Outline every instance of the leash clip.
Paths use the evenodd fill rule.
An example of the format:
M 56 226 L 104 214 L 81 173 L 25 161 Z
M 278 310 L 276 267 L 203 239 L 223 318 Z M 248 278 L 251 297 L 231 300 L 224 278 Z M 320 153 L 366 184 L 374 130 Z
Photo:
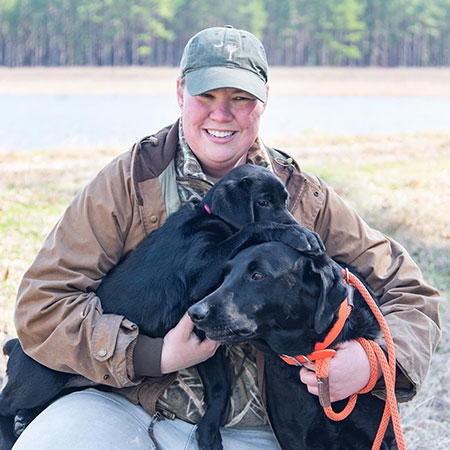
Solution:
M 345 280 L 344 278 L 345 283 L 350 284 L 350 273 L 348 268 L 345 268 L 344 271 Z
M 318 395 L 320 404 L 323 408 L 330 407 L 331 405 L 330 395 L 329 390 L 329 380 L 328 376 L 324 377 L 317 377 L 318 387 Z
M 297 366 L 302 367 L 303 365 L 303 364 L 299 362 L 297 358 L 289 355 L 283 354 L 280 356 L 285 359 L 285 362 L 288 362 L 288 364 Z M 311 361 L 306 357 L 302 355 L 302 356 L 305 360 L 305 362 L 307 362 L 311 363 Z M 290 362 L 286 361 L 287 358 Z

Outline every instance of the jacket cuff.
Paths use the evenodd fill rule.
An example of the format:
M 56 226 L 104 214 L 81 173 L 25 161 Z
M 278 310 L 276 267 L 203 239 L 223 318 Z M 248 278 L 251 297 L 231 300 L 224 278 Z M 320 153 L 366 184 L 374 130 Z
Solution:
M 161 355 L 163 342 L 163 338 L 151 338 L 140 333 L 137 338 L 133 353 L 133 361 L 135 376 L 138 377 L 160 377 L 163 375 L 161 371 Z

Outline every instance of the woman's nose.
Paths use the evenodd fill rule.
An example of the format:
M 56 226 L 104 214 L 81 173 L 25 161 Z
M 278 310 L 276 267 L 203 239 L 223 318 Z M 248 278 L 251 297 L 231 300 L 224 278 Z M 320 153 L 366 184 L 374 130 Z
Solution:
M 222 101 L 214 104 L 210 114 L 210 118 L 218 122 L 228 122 L 233 120 L 233 115 L 229 101 Z

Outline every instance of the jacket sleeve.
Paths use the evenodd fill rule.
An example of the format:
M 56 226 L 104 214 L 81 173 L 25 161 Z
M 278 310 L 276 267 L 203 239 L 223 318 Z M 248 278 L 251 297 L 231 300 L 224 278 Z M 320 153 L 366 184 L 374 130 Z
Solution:
M 98 174 L 74 199 L 45 241 L 31 266 L 25 274 L 19 288 L 15 312 L 15 322 L 19 339 L 26 353 L 41 363 L 56 370 L 80 374 L 96 382 L 119 387 L 134 385 L 133 350 L 138 333 L 137 326 L 121 315 L 103 314 L 100 299 L 94 294 L 104 275 L 144 238 L 133 197 L 130 175 L 130 152 L 117 158 Z
M 404 401 L 412 398 L 421 386 L 429 368 L 431 358 L 440 337 L 440 328 L 438 312 L 438 303 L 439 293 L 424 282 L 421 272 L 407 252 L 400 244 L 371 228 L 331 189 L 321 182 L 320 189 L 323 200 L 323 204 L 316 219 L 315 228 L 323 240 L 328 253 L 337 260 L 353 266 L 363 276 L 380 300 L 380 308 L 387 322 L 394 341 L 399 375 L 397 384 L 399 399 Z M 380 339 L 379 343 L 383 346 L 384 340 Z

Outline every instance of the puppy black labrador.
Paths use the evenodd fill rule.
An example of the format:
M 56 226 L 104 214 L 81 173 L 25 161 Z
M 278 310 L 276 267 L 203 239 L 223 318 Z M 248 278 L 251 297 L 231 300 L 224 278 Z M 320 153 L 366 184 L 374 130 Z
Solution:
M 317 397 L 309 393 L 306 387 L 299 379 L 299 368 L 285 363 L 279 355 L 308 355 L 313 351 L 316 342 L 322 342 L 330 329 L 336 321 L 338 309 L 348 294 L 340 266 L 324 253 L 314 256 L 299 252 L 279 242 L 269 242 L 247 248 L 238 253 L 226 266 L 226 274 L 220 287 L 201 301 L 190 307 L 188 311 L 196 326 L 205 332 L 207 337 L 223 344 L 230 344 L 250 341 L 265 354 L 265 390 L 269 419 L 282 449 L 287 450 L 311 449 L 318 450 L 366 450 L 371 448 L 381 419 L 385 403 L 370 393 L 358 396 L 357 404 L 350 416 L 341 422 L 334 422 L 326 417 Z M 379 331 L 379 325 L 360 294 L 355 291 L 353 308 L 334 344 L 358 338 L 374 339 Z M 388 449 L 393 440 L 393 432 L 391 428 L 386 433 L 382 449 Z M 333 409 L 340 412 L 346 404 L 346 401 L 333 403 Z
M 97 290 L 104 312 L 123 315 L 139 326 L 140 333 L 153 337 L 162 337 L 176 325 L 188 307 L 214 290 L 222 280 L 222 270 L 229 257 L 247 245 L 273 240 L 279 240 L 299 250 L 314 254 L 323 252 L 323 246 L 317 235 L 299 226 L 287 208 L 287 192 L 282 182 L 268 170 L 258 166 L 244 165 L 235 169 L 213 186 L 201 202 L 186 205 L 170 216 L 162 227 L 145 238 L 129 258 L 115 267 L 105 276 Z M 0 449 L 10 448 L 11 444 L 38 412 L 67 387 L 80 382 L 76 375 L 54 371 L 41 365 L 25 355 L 17 339 L 6 343 L 5 352 L 9 354 L 7 369 L 7 382 L 0 395 Z M 198 426 L 197 440 L 201 449 L 222 449 L 219 428 L 226 410 L 230 391 L 223 351 L 219 348 L 214 357 L 197 366 L 204 385 L 204 394 L 207 411 Z

